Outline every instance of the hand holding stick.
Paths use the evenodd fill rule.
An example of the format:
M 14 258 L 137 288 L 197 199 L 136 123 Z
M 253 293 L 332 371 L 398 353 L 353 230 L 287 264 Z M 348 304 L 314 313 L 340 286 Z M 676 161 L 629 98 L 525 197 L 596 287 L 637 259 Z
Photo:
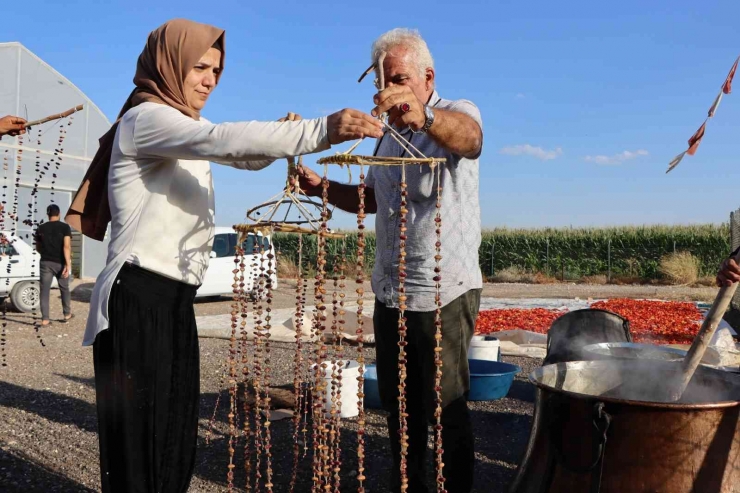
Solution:
M 24 128 L 28 129 L 33 126 L 45 123 L 72 115 L 74 113 L 82 110 L 84 106 L 81 104 L 62 113 L 49 116 L 42 119 L 29 122 L 25 123 Z

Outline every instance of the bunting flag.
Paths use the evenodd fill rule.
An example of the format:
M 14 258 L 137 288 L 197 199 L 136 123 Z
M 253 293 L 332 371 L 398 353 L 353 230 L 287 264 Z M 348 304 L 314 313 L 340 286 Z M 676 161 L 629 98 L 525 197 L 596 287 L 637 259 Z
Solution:
M 705 133 L 706 125 L 709 119 L 714 117 L 724 94 L 730 94 L 732 89 L 732 82 L 740 60 L 739 56 L 735 61 L 723 84 L 719 93 L 715 99 L 708 112 L 705 121 L 695 133 L 688 141 L 689 148 L 678 155 L 670 162 L 666 174 L 678 165 L 686 154 L 693 156 L 698 148 Z
M 705 121 L 693 136 L 689 139 L 688 143 L 690 148 L 685 152 L 690 155 L 694 155 L 701 141 L 704 136 L 707 119 Z
M 723 85 L 722 92 L 725 94 L 730 94 L 732 81 L 733 78 L 738 65 L 738 61 L 740 61 L 740 56 L 735 62 Z

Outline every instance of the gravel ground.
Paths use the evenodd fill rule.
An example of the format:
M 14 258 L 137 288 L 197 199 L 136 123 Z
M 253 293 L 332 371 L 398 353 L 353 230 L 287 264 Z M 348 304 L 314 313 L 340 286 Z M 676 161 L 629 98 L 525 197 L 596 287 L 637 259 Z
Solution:
M 74 319 L 66 325 L 57 321 L 37 334 L 32 315 L 8 313 L 5 357 L 8 366 L 0 369 L 0 492 L 60 492 L 99 491 L 95 401 L 91 348 L 80 347 L 88 307 L 91 284 L 75 280 L 73 295 Z M 527 440 L 533 407 L 533 388 L 526 380 L 529 373 L 541 364 L 540 360 L 504 357 L 506 361 L 523 367 L 507 397 L 498 401 L 470 403 L 476 435 L 476 491 L 490 493 L 505 492 Z M 204 442 L 220 385 L 221 368 L 227 354 L 228 340 L 201 339 L 201 381 L 200 434 L 196 471 L 190 488 L 192 492 L 226 491 L 227 438 L 227 418 L 224 403 L 228 401 L 228 394 L 223 393 L 215 431 L 209 445 Z M 487 285 L 483 296 L 510 297 L 593 297 L 616 296 L 711 300 L 716 292 L 713 288 L 690 288 L 559 285 L 542 286 L 520 285 Z M 385 433 L 385 414 L 369 410 L 367 432 L 367 492 L 385 491 L 385 481 L 390 464 Z M 275 492 L 288 491 L 292 462 L 292 432 L 290 419 L 272 424 Z M 277 386 L 292 383 L 293 345 L 274 343 L 271 370 L 273 384 Z M 351 473 L 355 460 L 354 419 L 343 421 L 343 485 L 353 491 L 356 481 Z M 197 315 L 229 313 L 229 301 L 199 301 L 196 306 Z M 275 308 L 290 307 L 294 304 L 293 282 L 282 282 L 275 296 Z M 302 459 L 297 492 L 306 491 L 311 479 L 309 458 Z M 57 291 L 52 291 L 52 319 L 61 319 L 61 306 Z M 236 470 L 236 484 L 244 483 L 244 475 L 240 465 Z M 367 362 L 374 362 L 374 349 L 367 348 Z

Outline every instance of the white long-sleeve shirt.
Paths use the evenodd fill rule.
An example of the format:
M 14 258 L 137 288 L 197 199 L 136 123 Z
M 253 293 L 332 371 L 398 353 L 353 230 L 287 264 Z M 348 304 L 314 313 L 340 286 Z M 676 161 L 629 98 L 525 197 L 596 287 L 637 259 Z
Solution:
M 215 206 L 210 161 L 246 170 L 260 170 L 277 159 L 322 151 L 329 148 L 326 118 L 293 122 L 245 122 L 213 124 L 204 119 L 195 121 L 169 106 L 153 103 L 143 103 L 129 110 L 120 121 L 114 142 L 108 179 L 108 194 L 111 212 L 111 235 L 106 266 L 98 277 L 93 292 L 83 345 L 91 345 L 99 332 L 108 328 L 108 304 L 111 288 L 121 268 L 127 261 L 169 278 L 192 285 L 200 285 L 208 265 L 213 239 Z

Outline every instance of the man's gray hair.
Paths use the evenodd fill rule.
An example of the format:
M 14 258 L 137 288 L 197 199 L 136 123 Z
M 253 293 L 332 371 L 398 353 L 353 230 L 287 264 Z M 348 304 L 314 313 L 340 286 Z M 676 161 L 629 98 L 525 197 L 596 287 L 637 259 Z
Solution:
M 427 68 L 434 68 L 434 61 L 426 43 L 417 30 L 404 28 L 395 28 L 381 35 L 373 44 L 371 50 L 371 62 L 377 61 L 379 54 L 384 51 L 390 55 L 394 48 L 403 46 L 409 50 L 408 55 L 411 61 L 416 67 L 420 76 L 424 77 Z

